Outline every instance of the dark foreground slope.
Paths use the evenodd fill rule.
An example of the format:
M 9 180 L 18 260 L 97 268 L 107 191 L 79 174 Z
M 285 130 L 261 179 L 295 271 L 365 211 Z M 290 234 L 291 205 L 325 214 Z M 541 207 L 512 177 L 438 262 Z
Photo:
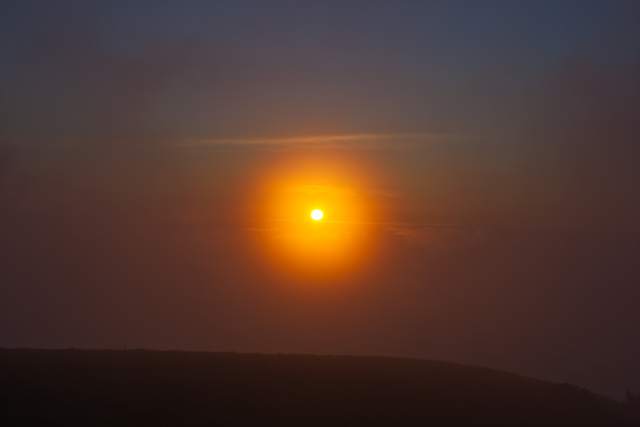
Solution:
M 605 399 L 573 386 L 544 382 L 488 369 L 428 361 L 365 357 L 349 357 L 133 351 L 74 351 L 0 350 L 0 425 L 76 425 L 134 425 L 138 426 L 203 425 L 287 425 L 332 424 L 343 421 L 356 425 L 384 423 L 390 425 L 415 424 L 420 421 L 433 425 L 497 424 L 508 425 L 632 425 L 622 404 Z

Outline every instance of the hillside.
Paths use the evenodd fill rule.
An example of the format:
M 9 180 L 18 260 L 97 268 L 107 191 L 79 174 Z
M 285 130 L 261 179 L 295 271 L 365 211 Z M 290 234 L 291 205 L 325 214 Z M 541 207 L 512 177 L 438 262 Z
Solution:
M 633 425 L 625 414 L 626 406 L 573 386 L 540 381 L 490 369 L 423 360 L 340 356 L 278 355 L 182 352 L 47 350 L 0 350 L 0 400 L 5 407 L 0 415 L 1 425 L 26 425 L 29 421 L 44 425 L 227 425 L 250 422 L 255 425 L 277 421 L 281 425 L 331 424 L 337 421 L 349 421 L 355 424 L 381 422 L 391 425 L 420 421 L 440 425 L 500 424 L 505 425 Z

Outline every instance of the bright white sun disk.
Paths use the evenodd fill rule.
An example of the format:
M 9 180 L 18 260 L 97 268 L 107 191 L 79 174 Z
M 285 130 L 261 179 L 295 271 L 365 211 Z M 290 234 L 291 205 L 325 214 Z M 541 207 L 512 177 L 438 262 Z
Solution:
M 324 215 L 323 211 L 319 209 L 313 209 L 310 214 L 311 219 L 315 221 L 320 221 L 323 219 Z

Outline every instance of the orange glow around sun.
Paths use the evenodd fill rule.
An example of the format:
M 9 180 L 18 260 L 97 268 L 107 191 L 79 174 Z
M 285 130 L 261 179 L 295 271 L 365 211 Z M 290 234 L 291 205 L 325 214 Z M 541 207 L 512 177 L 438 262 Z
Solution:
M 371 220 L 363 190 L 357 186 L 360 180 L 343 169 L 338 170 L 329 162 L 316 161 L 277 168 L 264 182 L 262 198 L 264 211 L 259 215 L 265 220 L 261 228 L 270 264 L 280 273 L 308 280 L 321 279 L 325 277 L 352 272 L 363 261 L 366 245 L 366 226 Z

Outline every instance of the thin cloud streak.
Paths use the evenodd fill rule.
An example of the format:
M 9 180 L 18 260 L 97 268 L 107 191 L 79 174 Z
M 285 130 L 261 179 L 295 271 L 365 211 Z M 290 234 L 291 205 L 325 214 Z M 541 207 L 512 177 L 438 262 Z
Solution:
M 450 139 L 449 135 L 434 133 L 363 133 L 341 134 L 317 135 L 293 137 L 255 138 L 218 138 L 191 140 L 178 145 L 182 147 L 190 148 L 205 147 L 243 146 L 270 147 L 311 146 L 318 146 L 335 148 L 359 146 L 363 144 L 385 145 L 394 146 L 403 143 L 415 143 L 440 141 L 444 139 Z

